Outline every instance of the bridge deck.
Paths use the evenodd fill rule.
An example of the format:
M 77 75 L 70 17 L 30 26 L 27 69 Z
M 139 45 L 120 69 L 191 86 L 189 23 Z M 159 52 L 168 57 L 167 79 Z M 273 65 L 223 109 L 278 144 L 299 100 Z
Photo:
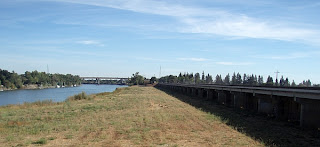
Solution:
M 101 79 L 99 80 L 104 79 L 119 79 L 124 80 L 129 78 L 115 77 L 79 77 L 82 79 Z
M 201 85 L 189 84 L 166 84 L 164 85 L 169 85 L 182 87 L 186 87 L 201 88 L 206 89 L 223 90 L 235 92 L 242 92 L 258 94 L 275 95 L 280 96 L 284 96 L 298 98 L 303 98 L 320 100 L 320 89 L 314 90 L 316 89 L 308 89 L 302 88 L 300 89 L 296 88 L 292 88 L 264 87 L 259 87 L 239 86 L 234 86 L 206 84 Z

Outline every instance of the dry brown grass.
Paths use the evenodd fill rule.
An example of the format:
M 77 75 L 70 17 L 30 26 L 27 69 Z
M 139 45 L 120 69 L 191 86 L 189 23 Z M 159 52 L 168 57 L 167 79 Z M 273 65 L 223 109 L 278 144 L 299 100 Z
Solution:
M 247 136 L 236 131 L 227 125 L 219 117 L 199 110 L 163 92 L 152 87 L 129 87 L 119 89 L 112 93 L 104 93 L 95 95 L 89 100 L 70 101 L 62 103 L 40 106 L 42 105 L 36 105 L 32 107 L 0 107 L 0 146 L 36 146 L 40 144 L 47 146 L 263 146 L 263 145 Z

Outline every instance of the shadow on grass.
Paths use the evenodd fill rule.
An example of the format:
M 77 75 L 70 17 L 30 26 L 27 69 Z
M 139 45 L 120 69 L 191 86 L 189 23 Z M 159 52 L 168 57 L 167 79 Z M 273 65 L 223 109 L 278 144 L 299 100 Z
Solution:
M 267 146 L 320 146 L 320 131 L 315 131 L 302 129 L 296 124 L 285 122 L 278 121 L 260 114 L 255 113 L 240 109 L 230 108 L 223 105 L 218 105 L 212 101 L 190 96 L 183 95 L 183 94 L 158 88 L 159 89 L 172 96 L 201 110 L 221 118 L 223 122 L 240 132 L 247 135 L 256 140 L 258 140 L 262 143 Z

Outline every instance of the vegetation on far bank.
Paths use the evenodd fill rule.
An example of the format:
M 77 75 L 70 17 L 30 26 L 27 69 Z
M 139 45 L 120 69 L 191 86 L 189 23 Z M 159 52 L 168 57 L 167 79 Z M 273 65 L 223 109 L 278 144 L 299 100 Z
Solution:
M 30 85 L 37 85 L 36 87 L 42 86 L 45 87 L 55 86 L 57 85 L 64 86 L 79 85 L 81 84 L 81 80 L 79 76 L 75 75 L 67 74 L 66 75 L 60 74 L 52 74 L 43 72 L 33 71 L 31 72 L 27 71 L 23 74 L 20 75 L 14 72 L 8 72 L 10 71 L 0 69 L 0 89 L 19 89 L 31 87 Z

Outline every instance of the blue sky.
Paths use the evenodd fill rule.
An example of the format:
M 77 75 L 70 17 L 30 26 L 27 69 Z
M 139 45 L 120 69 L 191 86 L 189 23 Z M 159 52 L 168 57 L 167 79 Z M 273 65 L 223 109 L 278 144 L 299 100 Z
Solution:
M 272 0 L 267 1 L 257 0 L 245 0 L 241 1 L 221 0 L 109 0 L 0 0 L 0 68 L 21 73 L 34 70 L 47 71 L 47 64 L 51 73 L 69 73 L 84 76 L 110 76 L 129 77 L 138 70 L 145 77 L 159 76 L 160 65 L 162 69 L 161 75 L 176 74 L 187 72 L 205 72 L 213 75 L 220 74 L 224 75 L 235 72 L 264 75 L 265 81 L 268 75 L 275 77 L 275 71 L 279 70 L 280 74 L 298 83 L 309 78 L 313 83 L 320 83 L 320 71 L 319 67 L 320 59 L 320 2 L 316 1 Z

